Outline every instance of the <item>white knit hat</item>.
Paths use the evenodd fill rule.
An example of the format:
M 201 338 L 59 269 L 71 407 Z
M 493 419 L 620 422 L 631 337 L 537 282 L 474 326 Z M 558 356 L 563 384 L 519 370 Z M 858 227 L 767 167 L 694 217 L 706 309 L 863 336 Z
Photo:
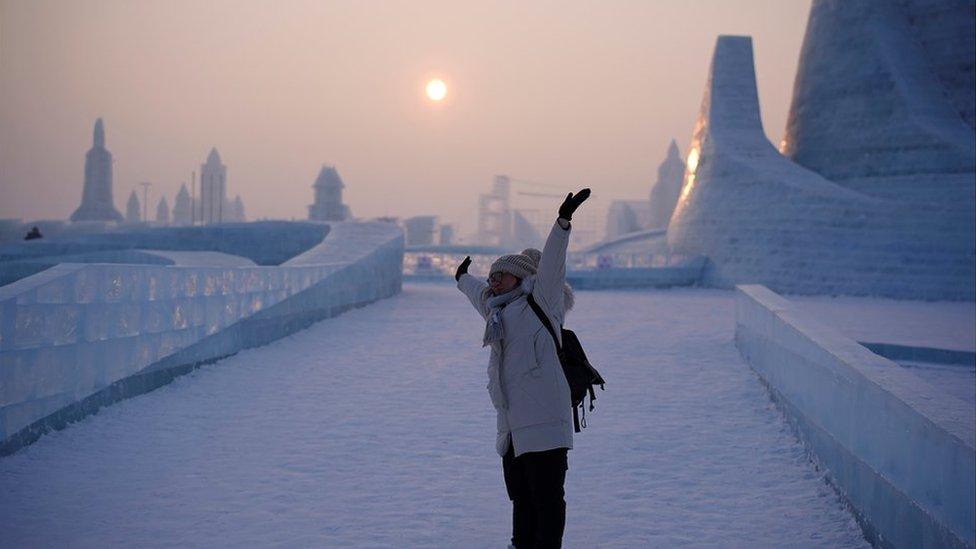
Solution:
M 538 249 L 529 248 L 518 254 L 510 254 L 499 257 L 491 266 L 489 275 L 498 272 L 504 272 L 509 273 L 518 278 L 522 279 L 536 274 L 542 253 Z
M 524 250 L 519 254 L 511 254 L 500 257 L 493 263 L 490 269 L 489 274 L 497 272 L 507 272 L 521 279 L 537 274 L 538 266 L 542 256 L 542 252 L 536 249 L 529 248 Z M 564 283 L 563 288 L 563 302 L 564 312 L 568 312 L 575 305 L 575 298 L 573 290 L 569 285 Z M 490 295 L 490 287 L 486 286 L 484 291 Z

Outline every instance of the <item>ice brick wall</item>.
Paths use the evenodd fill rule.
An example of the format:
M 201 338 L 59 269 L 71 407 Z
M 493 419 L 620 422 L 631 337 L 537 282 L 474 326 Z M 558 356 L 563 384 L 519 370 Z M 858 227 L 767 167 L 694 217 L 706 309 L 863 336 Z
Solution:
M 973 62 L 976 49 L 976 3 L 972 0 L 896 0 L 907 16 L 914 36 L 925 52 L 931 68 L 945 88 L 948 96 L 964 121 L 971 127 L 976 127 L 976 67 Z
M 708 256 L 702 282 L 709 285 L 728 286 L 739 283 L 761 283 L 786 293 L 833 293 L 908 298 L 974 300 L 976 222 L 972 210 L 869 196 L 838 185 L 780 155 L 762 133 L 750 37 L 721 36 L 717 41 L 702 104 L 689 151 L 684 186 L 666 235 L 673 253 Z
M 853 506 L 875 545 L 899 547 L 972 547 L 976 538 L 976 455 L 974 451 L 975 412 L 969 404 L 935 388 L 832 329 L 805 316 L 788 301 L 762 286 L 739 286 L 736 297 L 736 343 L 743 357 L 760 375 L 817 461 L 827 470 L 828 477 Z
M 26 259 L 6 261 L 0 261 L 0 287 L 62 263 L 104 263 L 200 266 L 252 266 L 256 264 L 248 258 L 216 252 L 198 251 L 178 251 L 124 249 L 99 251 L 66 255 L 33 257 Z
M 10 261 L 35 257 L 77 254 L 110 250 L 143 249 L 185 251 L 215 251 L 249 258 L 259 265 L 277 265 L 319 244 L 327 234 L 330 225 L 306 222 L 263 221 L 247 223 L 228 223 L 208 226 L 186 227 L 133 228 L 123 227 L 101 232 L 86 232 L 88 227 L 69 225 L 64 233 L 38 240 L 0 245 L 0 261 Z
M 281 267 L 195 267 L 105 264 L 63 264 L 0 288 L 0 456 L 31 442 L 41 434 L 116 400 L 151 390 L 195 366 L 273 340 L 349 308 L 395 294 L 400 290 L 403 243 L 401 231 L 390 223 L 334 223 L 328 237 L 298 260 Z

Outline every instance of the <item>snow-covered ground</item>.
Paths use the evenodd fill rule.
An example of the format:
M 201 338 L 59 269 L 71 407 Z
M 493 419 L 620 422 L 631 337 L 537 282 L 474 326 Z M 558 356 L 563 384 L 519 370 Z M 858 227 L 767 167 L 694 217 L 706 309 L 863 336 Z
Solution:
M 919 346 L 968 351 L 976 351 L 976 302 L 968 301 L 955 302 L 947 301 L 937 301 L 933 302 L 845 296 L 834 297 L 812 296 L 785 296 L 822 322 L 832 325 L 856 341 L 879 342 L 911 346 Z
M 182 546 L 505 547 L 510 533 L 511 515 L 494 446 L 494 416 L 486 391 L 486 351 L 479 346 L 483 325 L 466 300 L 452 285 L 412 284 L 398 296 L 320 323 L 302 332 L 196 371 L 157 391 L 117 404 L 0 461 L 0 546 Z M 565 547 L 866 547 L 857 525 L 807 459 L 752 371 L 741 361 L 733 343 L 733 293 L 714 289 L 628 292 L 581 292 L 567 323 L 578 332 L 593 361 L 609 382 L 569 458 Z
M 976 405 L 976 369 L 967 365 L 930 363 L 918 361 L 899 360 L 898 364 L 905 367 L 907 371 L 935 387 L 944 394 L 953 396 L 969 403 L 971 407 Z M 970 428 L 976 427 L 970 424 Z

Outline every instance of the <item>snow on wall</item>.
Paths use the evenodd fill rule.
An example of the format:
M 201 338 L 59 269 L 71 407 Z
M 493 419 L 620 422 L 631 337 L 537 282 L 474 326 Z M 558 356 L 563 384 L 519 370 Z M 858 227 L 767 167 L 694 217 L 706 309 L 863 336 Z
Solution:
M 220 252 L 202 251 L 187 251 L 157 250 L 147 249 L 145 250 L 135 250 L 154 256 L 163 258 L 175 265 L 186 266 L 206 266 L 235 267 L 256 266 L 255 262 L 248 258 L 241 256 L 228 254 Z
M 198 251 L 183 251 L 127 249 L 97 251 L 65 255 L 45 256 L 9 261 L 0 261 L 0 287 L 62 263 L 108 263 L 198 266 L 255 266 L 254 262 L 248 258 L 218 252 Z
M 277 265 L 310 249 L 321 242 L 329 229 L 329 225 L 305 222 L 271 221 L 261 221 L 248 223 L 227 223 L 216 225 L 188 227 L 120 227 L 100 232 L 90 232 L 87 225 L 69 225 L 63 233 L 44 239 L 0 245 L 0 262 L 43 256 L 66 255 L 111 250 L 138 249 L 185 251 L 213 251 L 246 257 L 261 265 Z
M 63 264 L 0 288 L 0 455 L 11 453 L 46 432 L 92 412 L 111 402 L 151 390 L 200 364 L 282 337 L 321 319 L 394 294 L 400 291 L 403 248 L 402 234 L 395 225 L 383 223 L 336 223 L 322 243 L 281 267 L 195 267 L 110 264 Z
M 976 412 L 966 401 L 946 394 L 892 362 L 873 353 L 827 325 L 815 321 L 789 301 L 760 285 L 739 286 L 736 296 L 736 344 L 745 360 L 758 372 L 818 462 L 828 470 L 828 477 L 851 503 L 870 536 L 890 547 L 927 547 L 972 546 L 976 537 L 976 454 L 974 450 Z
M 976 221 L 972 212 L 940 205 L 911 203 L 869 196 L 838 185 L 780 155 L 762 133 L 750 37 L 720 36 L 717 41 L 703 100 L 688 156 L 684 186 L 666 236 L 673 253 L 708 256 L 709 260 L 702 277 L 704 284 L 725 287 L 740 283 L 761 283 L 786 293 L 876 295 L 900 298 L 974 300 Z

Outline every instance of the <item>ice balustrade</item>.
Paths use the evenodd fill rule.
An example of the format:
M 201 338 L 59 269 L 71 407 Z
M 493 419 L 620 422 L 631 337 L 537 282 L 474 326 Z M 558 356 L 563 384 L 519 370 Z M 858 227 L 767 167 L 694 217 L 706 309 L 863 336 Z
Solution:
M 0 288 L 0 455 L 11 453 L 46 432 L 115 400 L 147 391 L 202 363 L 281 337 L 343 310 L 395 294 L 400 290 L 403 235 L 392 223 L 336 223 L 322 243 L 279 267 L 195 267 L 112 264 L 63 264 Z
M 897 547 L 972 547 L 976 538 L 976 452 L 974 448 L 975 412 L 971 403 L 939 389 L 827 325 L 816 321 L 793 303 L 761 285 L 737 286 L 735 342 L 741 354 L 767 385 L 773 397 L 829 479 L 851 505 L 874 545 Z

